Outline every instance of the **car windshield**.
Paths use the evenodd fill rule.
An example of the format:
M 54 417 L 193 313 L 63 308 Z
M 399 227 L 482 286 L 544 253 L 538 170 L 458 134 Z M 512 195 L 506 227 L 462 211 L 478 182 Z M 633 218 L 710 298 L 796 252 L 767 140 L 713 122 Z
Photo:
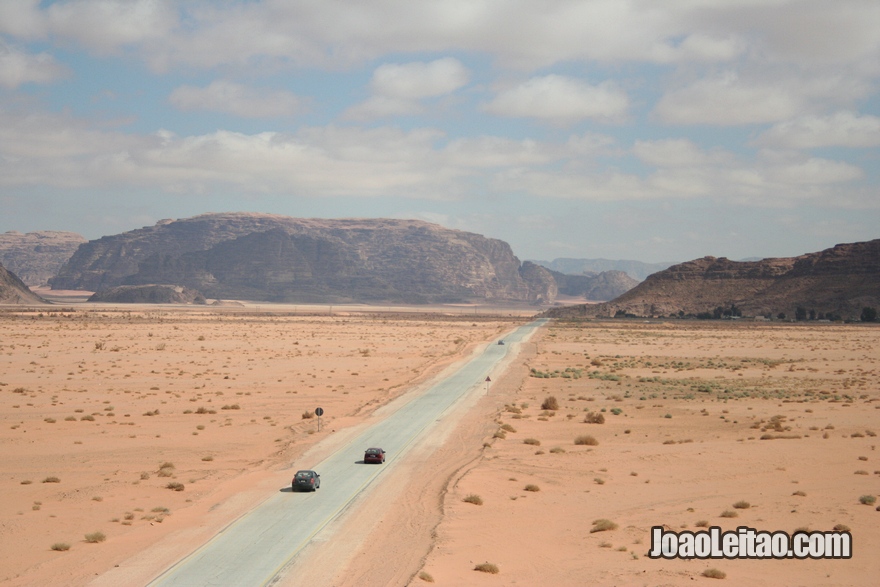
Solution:
M 380 451 L 377 449 L 368 449 L 366 452 L 369 454 L 378 454 Z
M 298 478 L 308 478 L 312 475 L 310 473 L 306 471 L 301 471 L 303 472 L 298 472 L 297 475 Z

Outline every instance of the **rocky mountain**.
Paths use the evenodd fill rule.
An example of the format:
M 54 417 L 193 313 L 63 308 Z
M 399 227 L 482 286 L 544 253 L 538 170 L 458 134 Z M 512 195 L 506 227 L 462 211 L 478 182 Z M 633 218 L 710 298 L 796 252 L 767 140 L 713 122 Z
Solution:
M 725 258 L 706 257 L 676 265 L 648 277 L 644 282 L 608 303 L 550 310 L 552 316 L 612 316 L 623 313 L 641 316 L 698 315 L 719 308 L 728 309 L 734 306 L 746 316 L 777 316 L 780 312 L 794 318 L 798 307 L 819 315 L 830 314 L 844 318 L 858 318 L 863 307 L 880 307 L 880 239 L 872 241 L 837 245 L 823 251 L 790 258 L 771 258 L 748 262 L 731 261 Z
M 81 244 L 86 242 L 85 238 L 74 232 L 44 231 L 25 233 L 10 231 L 0 234 L 0 261 L 6 268 L 14 273 L 25 283 L 30 286 L 45 285 L 50 277 L 54 276 Z
M 505 242 L 420 221 L 381 219 L 301 219 L 267 214 L 227 213 L 202 215 L 187 219 L 162 221 L 152 226 L 83 243 L 50 283 L 53 289 L 83 289 L 97 291 L 120 285 L 171 284 L 198 290 L 208 298 L 243 299 L 285 302 L 317 302 L 382 301 L 424 303 L 481 300 L 529 302 L 553 301 L 556 285 L 546 269 L 532 264 L 522 265 Z
M 640 283 L 622 271 L 611 270 L 598 273 L 589 273 L 578 275 L 571 275 L 550 271 L 558 286 L 560 294 L 584 298 L 590 301 L 606 301 L 611 300 L 623 294 Z
M 38 304 L 47 303 L 42 298 L 30 291 L 26 284 L 13 273 L 0 264 L 0 304 Z
M 569 275 L 596 274 L 608 271 L 623 271 L 636 281 L 642 281 L 649 275 L 672 266 L 673 262 L 657 263 L 647 263 L 631 260 L 585 259 L 569 258 L 558 258 L 551 261 L 543 261 L 537 260 L 533 262 L 553 271 Z
M 181 286 L 149 284 L 137 286 L 119 286 L 96 292 L 87 301 L 92 302 L 129 303 L 172 304 L 205 304 L 207 300 L 198 292 Z

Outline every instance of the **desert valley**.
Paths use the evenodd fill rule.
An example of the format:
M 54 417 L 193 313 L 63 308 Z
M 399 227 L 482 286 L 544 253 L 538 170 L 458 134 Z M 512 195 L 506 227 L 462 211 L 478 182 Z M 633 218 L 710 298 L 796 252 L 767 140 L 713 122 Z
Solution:
M 84 243 L 69 233 L 6 233 L 2 252 L 30 283 L 0 266 L 0 472 L 5 498 L 0 509 L 0 582 L 11 585 L 145 585 L 287 485 L 297 469 L 316 467 L 348 442 L 521 325 L 546 320 L 527 342 L 510 344 L 511 354 L 488 382 L 479 381 L 361 495 L 315 535 L 293 564 L 274 578 L 275 585 L 685 585 L 723 580 L 735 585 L 872 585 L 880 570 L 875 552 L 880 545 L 880 457 L 876 450 L 880 416 L 880 336 L 875 309 L 880 303 L 879 240 L 842 245 L 793 258 L 743 262 L 708 257 L 658 270 L 640 282 L 620 270 L 569 274 L 516 258 L 507 243 L 416 221 L 296 219 L 262 214 L 219 214 L 174 221 Z M 651 558 L 652 528 L 694 532 L 709 529 L 849 533 L 852 558 L 785 560 Z

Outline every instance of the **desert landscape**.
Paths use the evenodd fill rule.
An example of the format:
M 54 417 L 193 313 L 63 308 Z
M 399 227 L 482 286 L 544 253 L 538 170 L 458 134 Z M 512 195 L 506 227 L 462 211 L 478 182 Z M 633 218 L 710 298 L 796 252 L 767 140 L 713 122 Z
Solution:
M 880 543 L 877 439 L 880 330 L 873 324 L 596 320 L 576 322 L 556 321 L 541 329 L 486 391 L 460 406 L 447 421 L 383 478 L 373 492 L 321 533 L 279 584 L 372 585 L 683 585 L 725 577 L 729 584 L 871 585 L 880 571 L 875 552 Z M 336 309 L 331 315 L 289 307 L 71 306 L 6 307 L 0 315 L 0 406 L 4 491 L 0 559 L 4 584 L 145 584 L 288 481 L 291 471 L 318 463 L 354 430 L 370 423 L 388 402 L 423 385 L 530 317 L 527 310 L 483 313 L 464 308 L 413 312 Z M 653 560 L 648 557 L 651 526 L 694 530 L 711 525 L 786 531 L 848 529 L 854 538 L 851 560 Z M 313 409 L 324 407 L 321 431 Z

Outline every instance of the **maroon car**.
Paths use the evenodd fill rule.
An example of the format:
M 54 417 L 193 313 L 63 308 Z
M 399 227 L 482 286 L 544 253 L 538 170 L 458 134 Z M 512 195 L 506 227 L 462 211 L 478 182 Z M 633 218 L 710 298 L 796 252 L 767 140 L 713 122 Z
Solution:
M 385 462 L 385 451 L 380 448 L 368 448 L 365 452 L 364 459 L 364 463 L 366 464 L 370 463 L 381 464 Z

